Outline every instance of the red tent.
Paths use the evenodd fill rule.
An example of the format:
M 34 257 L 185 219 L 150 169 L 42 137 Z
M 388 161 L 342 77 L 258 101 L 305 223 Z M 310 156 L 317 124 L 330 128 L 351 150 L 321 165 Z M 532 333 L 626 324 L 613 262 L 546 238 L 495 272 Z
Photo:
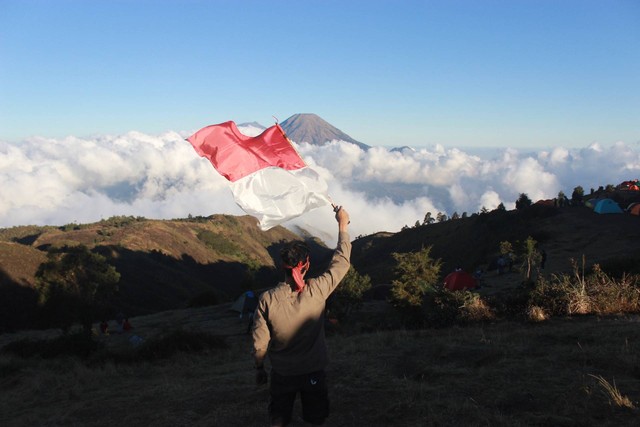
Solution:
M 473 289 L 477 287 L 477 280 L 470 274 L 466 272 L 462 271 L 456 271 L 447 275 L 444 280 L 444 287 L 450 290 L 456 290 Z

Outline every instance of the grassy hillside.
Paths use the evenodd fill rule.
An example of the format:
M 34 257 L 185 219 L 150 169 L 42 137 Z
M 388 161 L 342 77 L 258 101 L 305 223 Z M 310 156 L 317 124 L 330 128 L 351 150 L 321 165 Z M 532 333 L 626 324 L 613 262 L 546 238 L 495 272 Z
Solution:
M 433 246 L 432 256 L 443 260 L 443 275 L 459 266 L 470 273 L 480 268 L 486 271 L 499 252 L 500 241 L 521 242 L 531 235 L 547 253 L 546 273 L 571 271 L 571 259 L 580 259 L 584 256 L 588 265 L 599 263 L 617 268 L 622 267 L 631 269 L 640 264 L 640 217 L 627 214 L 600 215 L 585 207 L 571 207 L 557 208 L 537 205 L 523 211 L 498 211 L 466 218 L 410 228 L 394 234 L 377 234 L 360 238 L 354 242 L 353 263 L 361 274 L 369 274 L 378 283 L 390 283 L 394 276 L 392 253 L 416 251 L 425 246 Z
M 283 243 L 300 237 L 280 226 L 266 232 L 259 230 L 255 218 L 244 216 L 214 215 L 206 218 L 164 221 L 130 217 L 116 217 L 93 224 L 71 224 L 61 227 L 17 227 L 0 230 L 0 297 L 0 311 L 11 314 L 13 320 L 7 318 L 0 326 L 10 324 L 14 327 L 18 324 L 15 314 L 30 312 L 26 307 L 16 307 L 16 302 L 33 303 L 34 276 L 38 267 L 46 258 L 47 248 L 82 244 L 105 256 L 121 275 L 118 296 L 113 302 L 113 311 L 123 311 L 129 315 L 147 314 L 159 311 L 186 307 L 199 297 L 212 302 L 230 301 L 247 289 L 265 287 L 279 279 L 280 274 L 274 260 L 278 260 L 278 253 Z M 318 262 L 316 268 L 321 267 L 329 254 L 328 249 L 317 240 L 309 239 L 309 243 Z M 26 295 L 17 301 L 17 294 Z

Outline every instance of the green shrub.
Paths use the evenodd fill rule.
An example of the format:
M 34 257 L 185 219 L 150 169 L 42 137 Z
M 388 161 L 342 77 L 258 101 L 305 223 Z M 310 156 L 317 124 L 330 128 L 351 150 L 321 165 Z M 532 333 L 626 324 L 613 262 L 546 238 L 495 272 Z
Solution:
M 345 320 L 355 310 L 361 307 L 364 293 L 371 288 L 371 281 L 369 275 L 360 275 L 355 268 L 351 266 L 346 276 L 345 276 L 336 290 L 331 296 L 329 305 L 331 313 L 340 321 Z
M 419 328 L 423 326 L 424 319 L 422 307 L 425 296 L 428 292 L 433 292 L 438 281 L 442 263 L 441 259 L 433 260 L 430 255 L 432 247 L 430 246 L 419 251 L 406 253 L 392 253 L 397 263 L 395 268 L 398 279 L 392 281 L 391 296 L 391 302 L 401 315 L 407 328 Z

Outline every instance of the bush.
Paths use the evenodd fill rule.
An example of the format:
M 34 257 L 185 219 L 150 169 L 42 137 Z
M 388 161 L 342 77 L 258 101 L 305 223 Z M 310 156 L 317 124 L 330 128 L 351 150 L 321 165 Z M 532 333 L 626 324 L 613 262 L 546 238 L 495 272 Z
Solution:
M 537 307 L 543 310 L 551 316 L 564 316 L 569 314 L 570 295 L 574 293 L 571 281 L 565 276 L 559 277 L 553 276 L 553 283 L 540 276 L 530 294 L 527 310 L 527 313 L 533 307 Z
M 332 314 L 340 321 L 347 319 L 351 313 L 361 307 L 364 293 L 371 289 L 371 281 L 369 275 L 360 275 L 352 265 L 348 272 L 330 298 L 328 305 Z
M 451 291 L 444 288 L 428 293 L 425 297 L 423 308 L 425 315 L 425 322 L 427 326 L 443 327 L 456 324 L 461 325 L 476 322 L 491 320 L 495 319 L 495 312 L 481 296 L 475 293 L 467 291 Z
M 611 314 L 636 313 L 640 312 L 640 276 L 623 274 L 621 278 L 617 280 L 610 277 L 597 264 L 592 267 L 592 272 L 588 275 L 581 274 L 575 261 L 573 277 L 565 274 L 558 276 L 554 275 L 550 281 L 540 277 L 531 293 L 528 306 L 530 310 L 537 307 L 550 315 L 595 314 Z
M 440 259 L 434 260 L 430 257 L 431 245 L 416 252 L 392 254 L 397 262 L 396 271 L 398 278 L 392 282 L 391 301 L 403 318 L 406 328 L 421 328 L 424 320 L 422 310 L 423 301 L 427 293 L 433 292 L 438 281 L 442 263 Z

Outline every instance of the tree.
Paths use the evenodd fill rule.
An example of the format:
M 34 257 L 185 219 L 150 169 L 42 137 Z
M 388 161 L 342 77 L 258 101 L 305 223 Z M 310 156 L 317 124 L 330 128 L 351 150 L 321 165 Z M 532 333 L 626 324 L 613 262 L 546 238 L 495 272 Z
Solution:
M 414 225 L 414 228 L 419 228 L 421 225 L 420 221 L 418 220 L 417 219 Z
M 565 194 L 563 191 L 559 191 L 558 195 L 557 196 L 557 206 L 562 207 L 563 207 L 566 205 L 566 201 L 567 199 Z
M 502 212 L 506 212 L 506 208 L 502 202 L 496 207 L 496 211 Z
M 427 212 L 425 215 L 423 222 L 424 225 L 428 225 L 434 223 L 435 221 L 436 220 L 432 217 L 432 213 L 431 212 Z
M 504 256 L 509 255 L 513 253 L 513 246 L 511 242 L 507 241 L 501 241 L 499 245 L 499 250 L 500 254 Z
M 540 253 L 537 249 L 537 243 L 530 235 L 524 242 L 522 247 L 523 255 L 523 268 L 524 276 L 527 281 L 531 280 L 532 274 L 533 269 L 540 264 L 542 258 Z
M 447 221 L 448 218 L 447 215 L 441 212 L 438 212 L 437 217 L 436 215 L 437 222 L 443 222 Z
M 120 275 L 113 266 L 109 264 L 104 256 L 91 252 L 85 245 L 71 246 L 49 250 L 46 262 L 40 265 L 36 273 L 36 287 L 39 293 L 39 303 L 43 310 L 45 320 L 51 326 L 57 326 L 66 331 L 75 323 L 79 322 L 88 333 L 91 329 L 92 323 L 102 315 L 111 297 L 116 293 Z
M 460 218 L 459 214 L 458 213 L 454 211 L 454 212 L 451 217 L 451 220 L 456 220 Z
M 430 255 L 432 247 L 430 246 L 416 252 L 402 253 L 393 253 L 392 255 L 396 261 L 396 265 L 395 270 L 398 278 L 392 282 L 392 301 L 396 307 L 404 308 L 411 307 L 417 308 L 421 306 L 425 294 L 437 284 L 442 263 L 440 259 L 433 260 Z
M 371 281 L 369 275 L 360 275 L 352 265 L 349 270 L 332 296 L 331 305 L 331 312 L 334 313 L 339 320 L 343 320 L 349 316 L 351 312 L 361 306 L 364 293 L 371 288 Z
M 480 214 L 485 214 L 489 213 L 489 210 L 484 206 L 483 205 L 480 211 Z
M 517 210 L 521 210 L 530 207 L 532 203 L 531 199 L 530 199 L 526 193 L 521 193 L 519 196 L 518 200 L 516 201 L 515 206 Z
M 571 202 L 573 206 L 578 206 L 582 204 L 583 199 L 584 195 L 584 191 L 582 187 L 580 186 L 576 186 L 573 191 L 571 197 Z

